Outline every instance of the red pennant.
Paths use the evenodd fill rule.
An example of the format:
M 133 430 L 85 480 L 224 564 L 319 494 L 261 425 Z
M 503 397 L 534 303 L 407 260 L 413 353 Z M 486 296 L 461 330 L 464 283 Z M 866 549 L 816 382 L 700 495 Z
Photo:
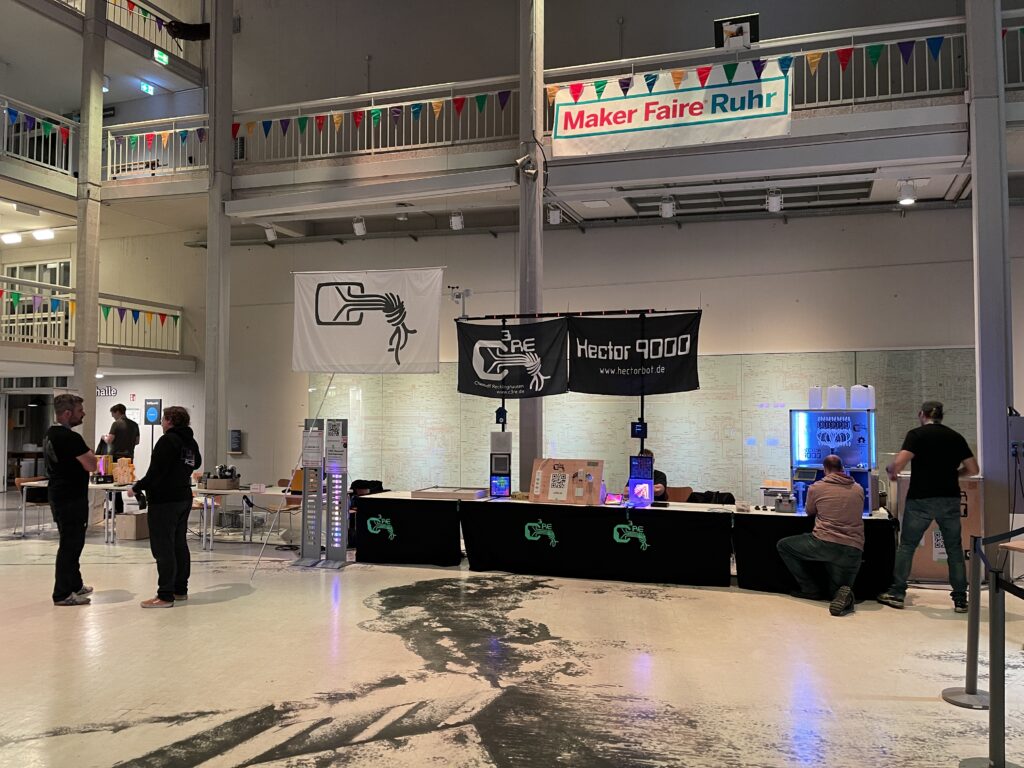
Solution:
M 232 138 L 234 139 L 236 138 L 240 128 L 240 123 L 236 122 L 232 122 Z
M 845 48 L 837 49 L 835 53 L 841 68 L 844 73 L 851 59 L 853 52 L 853 47 L 847 47 Z
M 317 131 L 322 133 L 325 123 L 326 119 L 326 115 L 316 115 L 314 118 Z
M 453 103 L 456 114 L 460 116 L 462 112 L 466 102 L 466 98 L 467 97 L 463 96 L 453 98 Z
M 166 313 L 159 313 L 158 315 L 161 327 L 165 324 L 167 317 Z
M 136 6 L 134 2 L 131 1 L 133 0 L 128 0 L 127 4 L 127 8 L 129 12 L 133 12 L 134 11 Z
M 697 67 L 697 72 L 700 84 L 704 87 L 713 69 L 712 66 Z
M 357 111 L 352 113 L 354 125 L 359 128 L 363 120 L 364 116 L 364 111 Z
M 145 136 L 145 144 L 147 150 L 152 150 L 155 140 L 155 133 L 146 133 Z
M 60 126 L 59 131 L 62 143 L 65 144 L 69 141 L 70 129 L 65 126 Z
M 578 100 L 582 94 L 584 87 L 583 83 L 574 83 L 569 85 L 569 91 L 574 103 L 579 101 Z

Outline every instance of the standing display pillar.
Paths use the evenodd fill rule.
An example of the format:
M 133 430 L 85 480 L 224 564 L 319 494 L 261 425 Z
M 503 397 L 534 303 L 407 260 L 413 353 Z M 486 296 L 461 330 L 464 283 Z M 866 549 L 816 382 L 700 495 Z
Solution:
M 311 566 L 318 565 L 321 559 L 321 530 L 323 510 L 323 479 L 324 425 L 323 420 L 306 420 L 302 441 L 303 492 L 302 501 L 302 536 L 300 548 L 300 557 L 294 564 L 300 566 Z
M 529 155 L 530 161 L 519 174 L 520 193 L 518 253 L 519 271 L 519 313 L 534 314 L 543 311 L 543 197 L 546 172 L 546 162 L 539 142 L 544 130 L 544 57 L 544 0 L 519 0 L 520 68 L 520 151 Z M 534 461 L 543 456 L 543 398 L 528 398 L 520 401 L 519 454 L 521 490 L 528 490 Z M 524 172 L 527 166 L 532 166 L 533 173 Z
M 326 500 L 326 560 L 321 564 L 327 567 L 340 568 L 346 563 L 348 543 L 348 523 L 349 509 L 348 505 L 347 456 L 347 419 L 328 419 L 326 423 L 325 444 Z

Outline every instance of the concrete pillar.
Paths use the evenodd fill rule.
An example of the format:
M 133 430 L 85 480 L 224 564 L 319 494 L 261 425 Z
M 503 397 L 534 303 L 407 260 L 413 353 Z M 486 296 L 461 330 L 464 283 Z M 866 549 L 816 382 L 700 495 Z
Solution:
M 204 364 L 205 413 L 203 450 L 205 467 L 209 469 L 226 459 L 228 370 L 230 317 L 230 258 L 231 224 L 224 212 L 224 203 L 231 199 L 233 165 L 232 110 L 232 2 L 213 2 L 208 78 L 210 154 L 209 158 L 210 182 L 208 201 L 208 215 L 206 289 L 206 326 Z
M 85 416 L 82 431 L 87 443 L 95 446 L 98 420 L 96 410 L 96 376 L 98 363 L 99 267 L 99 250 L 102 172 L 103 95 L 102 90 L 106 33 L 106 0 L 86 0 L 83 33 L 81 95 L 81 132 L 78 138 L 77 235 L 75 266 L 75 282 L 77 309 L 74 320 L 76 340 L 73 355 L 75 387 L 84 400 Z M 102 425 L 100 434 L 105 431 L 107 425 Z
M 524 314 L 537 313 L 543 311 L 543 226 L 544 158 L 539 142 L 543 135 L 544 121 L 544 0 L 519 0 L 520 70 L 520 153 L 529 155 L 537 173 L 532 176 L 520 172 L 520 193 L 518 247 L 519 279 L 519 312 Z M 528 490 L 534 459 L 543 456 L 543 398 L 528 398 L 520 401 L 519 465 L 521 490 Z
M 1012 393 L 1011 307 L 1008 252 L 1008 206 L 1006 145 L 1004 111 L 1001 1 L 997 0 L 966 0 L 970 100 L 969 105 L 971 138 L 973 237 L 978 434 L 978 457 L 984 479 L 984 515 L 985 535 L 1008 531 L 1009 521 L 1008 495 L 1011 487 L 1009 458 L 1007 409 Z

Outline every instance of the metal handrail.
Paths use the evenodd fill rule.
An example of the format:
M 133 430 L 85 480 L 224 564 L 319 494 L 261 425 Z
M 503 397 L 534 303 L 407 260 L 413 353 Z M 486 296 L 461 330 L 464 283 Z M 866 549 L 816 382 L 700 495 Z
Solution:
M 166 125 L 175 122 L 204 121 L 208 120 L 208 113 L 162 118 L 105 126 L 103 130 L 107 133 L 122 132 L 126 132 L 130 133 L 132 129 L 145 128 L 160 125 Z
M 29 112 L 34 116 L 44 116 L 50 121 L 56 123 L 61 123 L 73 128 L 80 128 L 80 123 L 44 109 L 1 94 L 0 95 L 0 102 L 19 107 L 19 111 Z

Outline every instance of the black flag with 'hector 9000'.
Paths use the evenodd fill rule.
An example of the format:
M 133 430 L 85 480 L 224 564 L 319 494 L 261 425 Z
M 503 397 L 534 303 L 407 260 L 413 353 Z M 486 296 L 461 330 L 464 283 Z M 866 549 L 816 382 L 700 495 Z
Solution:
M 632 396 L 660 394 L 695 390 L 699 388 L 697 346 L 701 314 L 700 310 L 691 312 L 635 317 L 569 317 L 569 390 L 594 394 Z

